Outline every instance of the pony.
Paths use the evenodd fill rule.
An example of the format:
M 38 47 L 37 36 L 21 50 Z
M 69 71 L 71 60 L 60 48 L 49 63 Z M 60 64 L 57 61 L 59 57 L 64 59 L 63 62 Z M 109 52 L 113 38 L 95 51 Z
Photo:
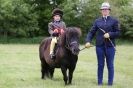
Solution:
M 80 52 L 79 45 L 79 40 L 81 35 L 81 31 L 80 28 L 74 27 L 69 27 L 67 28 L 66 28 L 65 32 L 61 35 L 60 36 L 58 40 L 58 42 L 56 46 L 56 49 L 55 56 L 54 60 L 51 59 L 49 55 L 50 49 L 51 37 L 46 38 L 43 40 L 42 41 L 39 47 L 39 53 L 41 64 L 41 71 L 42 75 L 41 78 L 44 79 L 47 77 L 51 78 L 52 80 L 55 68 L 61 68 L 62 73 L 63 75 L 63 79 L 65 83 L 65 85 L 70 84 L 72 84 L 73 73 L 76 67 L 77 62 L 78 58 L 79 50 Z M 68 73 L 67 75 L 67 71 L 68 69 Z

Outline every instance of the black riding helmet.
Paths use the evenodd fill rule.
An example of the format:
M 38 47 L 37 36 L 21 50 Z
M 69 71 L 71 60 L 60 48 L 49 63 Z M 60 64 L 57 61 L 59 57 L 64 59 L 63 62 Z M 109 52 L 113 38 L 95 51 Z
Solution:
M 55 8 L 52 12 L 52 17 L 56 15 L 60 15 L 61 18 L 63 15 L 63 11 L 61 9 L 57 8 Z

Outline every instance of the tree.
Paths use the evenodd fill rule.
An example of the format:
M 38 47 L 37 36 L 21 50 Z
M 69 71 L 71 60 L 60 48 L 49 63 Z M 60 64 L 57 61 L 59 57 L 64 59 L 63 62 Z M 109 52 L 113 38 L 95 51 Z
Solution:
M 38 25 L 40 30 L 39 31 L 38 35 L 43 36 L 49 35 L 48 34 L 48 24 L 52 19 L 52 14 L 51 14 L 53 9 L 56 7 L 58 7 L 61 3 L 65 1 L 66 0 L 34 0 L 28 1 L 30 0 L 25 0 L 27 4 L 28 3 L 31 5 L 35 5 L 35 8 L 33 9 L 36 14 L 37 12 L 38 18 Z
M 54 7 L 58 7 L 62 9 L 64 12 L 63 20 L 64 20 L 68 27 L 69 26 L 73 26 L 80 27 L 83 33 L 83 37 L 84 39 L 86 35 L 88 31 L 89 30 L 90 30 L 94 20 L 100 16 L 100 11 L 99 9 L 101 5 L 104 1 L 108 1 L 111 5 L 111 15 L 112 15 L 118 18 L 120 21 L 122 31 L 122 35 L 125 39 L 125 37 L 132 38 L 133 36 L 133 30 L 132 26 L 133 18 L 133 14 L 132 16 L 133 10 L 132 12 L 133 4 L 132 6 L 133 1 L 131 0 L 0 0 L 0 34 L 1 36 L 5 35 L 3 36 L 25 37 L 29 37 L 42 36 L 46 36 L 49 34 L 48 31 L 48 24 L 52 19 L 52 15 L 51 13 L 54 8 Z
M 68 25 L 69 26 L 78 26 L 82 29 L 83 35 L 83 37 L 85 37 L 87 32 L 91 29 L 92 23 L 93 25 L 94 20 L 100 16 L 100 11 L 99 9 L 101 5 L 105 0 L 68 0 L 63 5 L 65 15 L 64 16 L 65 21 Z M 111 15 L 112 15 L 117 18 L 120 22 L 121 36 L 125 37 L 132 38 L 133 34 L 132 22 L 133 16 L 133 9 L 132 11 L 133 7 L 133 4 L 130 3 L 133 3 L 131 0 L 106 0 L 108 2 L 111 4 Z
M 31 37 L 34 36 L 34 32 L 38 30 L 39 29 L 38 26 L 37 17 L 36 13 L 32 13 L 32 6 L 30 6 L 30 5 L 23 2 L 23 0 L 1 0 L 0 7 L 0 30 L 1 34 L 4 34 L 6 36 L 13 36 L 20 37 L 18 36 L 23 37 L 29 37 L 27 36 Z
M 99 8 L 101 4 L 103 1 L 104 0 L 66 0 L 68 1 L 63 4 L 64 8 L 63 6 L 64 10 L 64 19 L 67 25 L 70 26 L 75 26 L 80 27 L 83 33 L 82 34 L 83 38 L 85 38 L 87 33 L 88 33 L 88 30 L 90 30 L 93 23 L 96 18 L 99 17 L 100 13 Z

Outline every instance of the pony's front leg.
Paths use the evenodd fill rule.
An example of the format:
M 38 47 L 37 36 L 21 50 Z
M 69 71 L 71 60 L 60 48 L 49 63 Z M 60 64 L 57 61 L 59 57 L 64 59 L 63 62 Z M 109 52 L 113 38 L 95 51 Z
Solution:
M 75 69 L 75 66 L 74 68 L 70 68 L 69 71 L 69 83 L 67 84 L 72 84 L 73 73 Z
M 67 68 L 63 66 L 62 68 L 61 66 L 61 70 L 63 75 L 63 79 L 65 83 L 66 86 L 67 84 L 67 79 L 68 81 L 67 74 Z

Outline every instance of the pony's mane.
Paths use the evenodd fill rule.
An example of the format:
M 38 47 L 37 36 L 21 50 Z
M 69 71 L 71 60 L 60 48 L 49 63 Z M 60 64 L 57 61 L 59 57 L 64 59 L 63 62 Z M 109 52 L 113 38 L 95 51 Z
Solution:
M 69 35 L 69 34 L 71 35 L 75 34 L 73 35 L 78 35 L 80 37 L 81 36 L 81 32 L 80 28 L 74 27 L 68 27 L 67 29 L 66 27 L 66 32 L 65 33 Z
M 81 36 L 81 32 L 80 28 L 76 27 L 67 27 L 64 34 L 59 37 L 61 38 L 59 42 L 64 45 L 66 40 L 65 41 L 66 37 L 71 37 L 75 36 L 80 37 Z

